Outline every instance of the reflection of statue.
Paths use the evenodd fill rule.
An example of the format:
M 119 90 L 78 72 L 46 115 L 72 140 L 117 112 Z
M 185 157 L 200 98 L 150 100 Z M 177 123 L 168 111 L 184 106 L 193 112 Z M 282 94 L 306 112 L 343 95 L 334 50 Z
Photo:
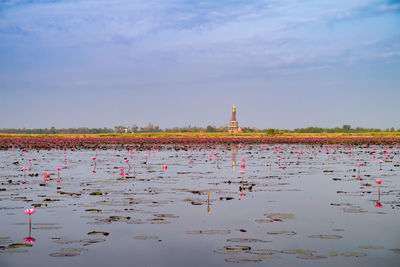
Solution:
M 207 212 L 210 212 L 210 203 L 209 196 L 210 198 L 210 193 L 208 190 L 207 195 Z
M 237 145 L 233 145 L 232 147 L 231 145 L 231 154 L 232 164 L 232 168 L 235 169 L 236 163 L 236 158 L 238 147 Z

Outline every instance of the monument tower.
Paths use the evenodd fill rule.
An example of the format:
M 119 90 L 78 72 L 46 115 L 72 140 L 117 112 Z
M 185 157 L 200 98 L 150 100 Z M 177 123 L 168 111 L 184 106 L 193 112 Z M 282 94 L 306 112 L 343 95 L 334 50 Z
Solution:
M 231 119 L 229 123 L 228 130 L 229 133 L 237 133 L 239 129 L 237 120 L 236 119 L 236 110 L 235 105 L 233 105 L 232 110 L 232 115 Z

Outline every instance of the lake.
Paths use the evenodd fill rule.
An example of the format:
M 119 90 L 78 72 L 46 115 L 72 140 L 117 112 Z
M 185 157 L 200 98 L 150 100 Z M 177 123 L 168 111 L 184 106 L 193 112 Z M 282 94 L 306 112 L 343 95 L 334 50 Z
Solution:
M 14 149 L 0 151 L 0 266 L 229 266 L 399 266 L 400 258 L 400 176 L 399 145 L 355 145 L 258 144 L 254 145 L 217 145 L 213 148 L 199 145 L 187 146 L 182 150 L 168 144 L 152 149 L 117 149 L 35 150 L 29 151 Z M 31 226 L 24 210 L 33 207 L 36 212 L 31 215 Z M 45 181 L 43 171 L 51 175 Z M 375 180 L 383 180 L 379 186 Z

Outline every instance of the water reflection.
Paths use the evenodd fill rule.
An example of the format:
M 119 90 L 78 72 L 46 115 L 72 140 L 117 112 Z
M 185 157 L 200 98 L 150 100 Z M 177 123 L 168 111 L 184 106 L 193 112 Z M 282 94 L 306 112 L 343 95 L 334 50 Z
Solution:
M 43 179 L 43 183 L 40 184 L 40 186 L 46 186 L 46 181 L 50 180 L 50 174 L 44 171 L 43 173 L 44 177 Z
M 32 226 L 31 221 L 31 215 L 35 213 L 36 211 L 37 210 L 30 208 L 32 209 L 26 209 L 24 212 L 29 215 L 29 232 L 28 237 L 24 238 L 24 242 L 34 243 L 36 240 L 35 238 L 31 237 L 31 228 L 32 230 L 31 224 Z
M 232 169 L 235 169 L 236 165 L 236 159 L 238 147 L 237 145 L 233 145 L 232 147 L 231 145 L 231 153 L 232 165 Z
M 97 156 L 95 157 L 92 158 L 93 162 L 93 168 L 92 173 L 96 173 L 97 164 L 96 163 Z M 97 155 L 97 153 L 95 154 Z
M 210 193 L 208 190 L 207 195 L 207 212 L 210 212 L 210 203 L 209 196 L 210 198 Z
M 36 239 L 35 238 L 31 236 L 31 221 L 29 224 L 29 230 L 28 237 L 26 237 L 24 238 L 24 242 L 28 243 L 32 243 L 32 244 L 36 242 Z

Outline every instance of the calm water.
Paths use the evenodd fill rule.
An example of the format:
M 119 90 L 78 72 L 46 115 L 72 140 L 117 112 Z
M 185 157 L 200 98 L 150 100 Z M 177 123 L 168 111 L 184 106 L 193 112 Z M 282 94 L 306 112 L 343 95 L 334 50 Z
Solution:
M 251 266 L 399 266 L 400 258 L 400 188 L 399 145 L 392 148 L 382 146 L 360 147 L 293 145 L 218 147 L 214 150 L 194 149 L 176 151 L 167 147 L 160 150 L 144 151 L 109 150 L 47 151 L 22 152 L 18 150 L 0 151 L 0 266 L 111 266 L 237 266 L 245 264 Z M 32 226 L 29 230 L 29 218 L 23 210 L 35 206 L 36 212 L 32 216 Z M 52 174 L 50 179 L 43 187 L 43 170 Z M 382 179 L 379 196 L 375 179 Z M 60 172 L 61 184 L 57 182 L 57 167 L 63 168 Z M 35 238 L 35 243 L 23 242 L 27 237 Z M 25 177 L 21 167 L 29 168 Z M 20 243 L 33 244 L 25 248 Z M 362 164 L 358 174 L 357 162 Z M 243 160 L 246 168 L 241 168 Z

